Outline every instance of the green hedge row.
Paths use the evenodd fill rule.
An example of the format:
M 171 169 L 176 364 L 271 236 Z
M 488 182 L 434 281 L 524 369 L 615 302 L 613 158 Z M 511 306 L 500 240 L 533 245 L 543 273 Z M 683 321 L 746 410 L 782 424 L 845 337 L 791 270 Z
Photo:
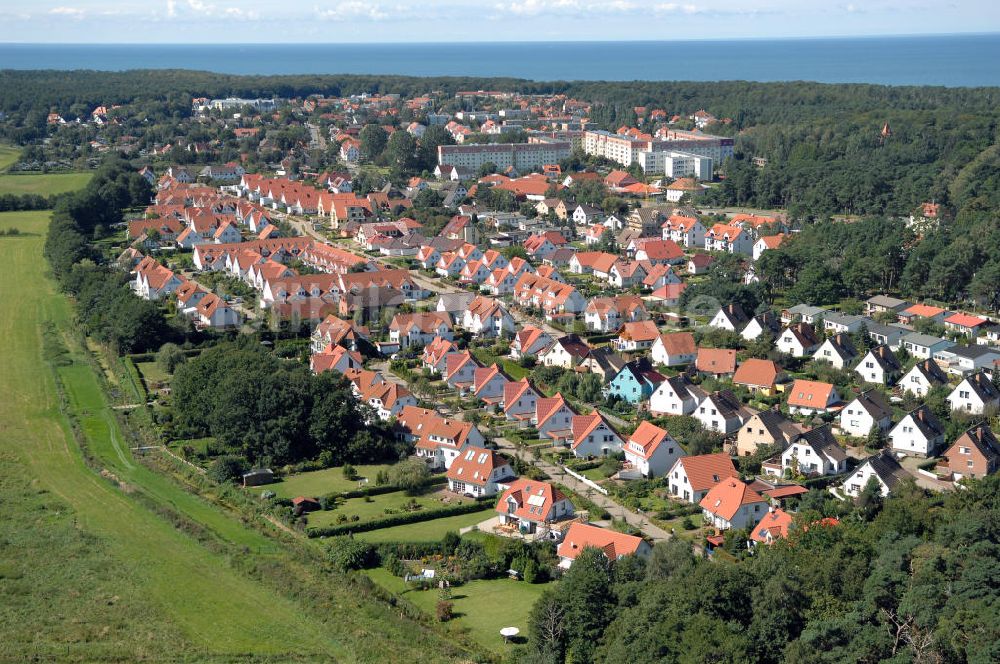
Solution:
M 495 496 L 451 507 L 393 515 L 360 523 L 355 523 L 317 528 L 308 528 L 306 532 L 309 537 L 329 537 L 369 531 L 432 520 L 447 517 L 482 511 L 492 508 L 495 501 Z

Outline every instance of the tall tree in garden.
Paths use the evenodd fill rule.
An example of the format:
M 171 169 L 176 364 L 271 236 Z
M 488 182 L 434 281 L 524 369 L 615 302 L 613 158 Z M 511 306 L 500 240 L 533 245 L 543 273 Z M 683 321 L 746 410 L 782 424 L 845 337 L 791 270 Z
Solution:
M 381 126 L 374 124 L 368 124 L 360 131 L 361 157 L 368 161 L 373 161 L 380 157 L 385 150 L 388 140 L 388 134 Z

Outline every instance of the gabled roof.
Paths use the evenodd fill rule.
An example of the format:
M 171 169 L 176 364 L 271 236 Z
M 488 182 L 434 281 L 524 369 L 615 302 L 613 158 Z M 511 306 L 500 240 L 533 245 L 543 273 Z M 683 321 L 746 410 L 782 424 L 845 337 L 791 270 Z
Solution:
M 554 397 L 538 399 L 536 403 L 536 418 L 537 426 L 540 427 L 552 416 L 564 408 L 575 415 L 576 414 L 562 396 L 561 393 L 557 393 Z
M 536 522 L 544 522 L 550 520 L 550 514 L 555 503 L 566 500 L 566 496 L 553 485 L 542 481 L 520 478 L 510 482 L 510 486 L 501 494 L 496 507 L 496 511 L 505 514 L 511 513 L 508 507 L 509 503 L 514 505 L 513 515 L 519 518 Z
M 615 561 L 622 556 L 636 553 L 643 542 L 641 538 L 588 524 L 575 522 L 569 528 L 557 549 L 557 555 L 561 558 L 573 560 L 587 547 L 594 547 L 602 550 L 609 560 Z
M 820 409 L 824 409 L 830 404 L 834 390 L 834 385 L 825 382 L 796 379 L 789 391 L 788 405 L 793 406 Z
M 684 470 L 693 491 L 703 491 L 711 488 L 727 477 L 738 478 L 738 473 L 729 455 L 724 453 L 707 454 L 683 457 L 677 461 Z
M 697 353 L 696 362 L 696 369 L 701 372 L 719 375 L 734 373 L 736 370 L 736 351 L 731 349 L 699 348 Z
M 484 487 L 490 481 L 493 471 L 498 468 L 509 465 L 509 461 L 494 451 L 483 448 L 470 447 L 453 461 L 446 474 L 448 479 Z
M 893 412 L 891 407 L 885 400 L 881 393 L 876 390 L 869 390 L 858 395 L 850 404 L 856 404 L 862 408 L 876 421 L 878 421 L 886 417 L 891 417 Z
M 755 358 L 750 358 L 741 364 L 736 371 L 733 378 L 734 384 L 770 388 L 774 386 L 778 377 L 782 372 L 780 368 L 774 361 Z
M 974 447 L 988 460 L 1000 458 L 1000 441 L 998 441 L 991 429 L 985 425 L 981 424 L 967 430 L 953 443 L 947 454 L 951 455 L 951 450 L 961 446 Z
M 866 465 L 870 466 L 873 472 L 883 481 L 890 491 L 895 488 L 898 484 L 912 477 L 899 463 L 894 454 L 889 450 L 883 450 L 878 454 L 870 457 L 858 468 L 859 472 Z
M 617 435 L 614 429 L 599 411 L 595 410 L 590 415 L 573 415 L 571 427 L 573 434 L 573 440 L 572 447 L 575 448 L 589 435 L 602 424 Z
M 765 503 L 765 499 L 746 484 L 735 477 L 729 477 L 724 479 L 711 488 L 698 505 L 711 513 L 728 521 L 732 520 L 742 506 L 757 503 Z
M 659 335 L 659 330 L 653 320 L 642 321 L 626 322 L 618 332 L 619 337 L 624 340 L 630 340 L 638 342 L 653 342 Z
M 892 350 L 886 344 L 882 344 L 870 349 L 866 357 L 871 357 L 882 370 L 888 372 L 897 372 L 901 370 L 901 365 Z M 936 362 L 933 366 L 937 367 Z
M 846 452 L 839 444 L 832 432 L 832 425 L 828 423 L 812 429 L 804 433 L 795 440 L 795 444 L 801 444 L 808 445 L 817 455 L 824 456 L 832 461 L 839 463 L 847 458 Z
M 697 349 L 692 332 L 674 332 L 660 335 L 660 341 L 666 351 L 669 355 L 692 355 L 696 353 Z
M 504 386 L 504 410 L 507 411 L 511 409 L 517 400 L 529 394 L 534 394 L 537 400 L 539 393 L 531 384 L 529 380 L 525 377 L 518 381 L 509 381 Z
M 967 375 L 961 384 L 968 384 L 971 390 L 975 392 L 981 401 L 988 402 L 1000 398 L 1000 391 L 993 384 L 990 378 L 982 370 L 973 374 Z
M 920 430 L 921 434 L 928 440 L 941 436 L 945 433 L 945 427 L 926 404 L 923 404 L 906 415 L 904 419 L 909 418 L 916 428 Z
M 768 543 L 780 539 L 787 538 L 789 530 L 793 523 L 793 516 L 779 508 L 769 512 L 753 529 L 750 539 L 757 542 L 764 543 Z
M 626 451 L 632 454 L 638 454 L 645 459 L 651 458 L 660 444 L 667 440 L 671 440 L 669 432 L 662 428 L 644 420 L 638 426 L 629 438 L 627 442 Z M 641 453 L 631 448 L 633 444 L 638 445 L 642 448 Z

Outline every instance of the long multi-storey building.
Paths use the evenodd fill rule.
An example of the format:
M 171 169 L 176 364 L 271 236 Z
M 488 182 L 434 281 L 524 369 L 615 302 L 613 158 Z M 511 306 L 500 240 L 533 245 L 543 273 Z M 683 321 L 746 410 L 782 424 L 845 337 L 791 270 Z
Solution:
M 666 156 L 639 157 L 644 153 L 684 153 L 710 159 L 713 165 L 720 164 L 733 154 L 733 138 L 715 136 L 696 131 L 668 129 L 661 133 L 658 139 L 647 140 L 626 135 L 615 134 L 605 131 L 584 131 L 583 148 L 585 153 L 606 158 L 627 167 L 635 163 L 639 163 L 649 170 L 646 164 L 655 168 L 656 173 L 665 167 Z M 678 171 L 691 167 L 678 163 Z M 702 164 L 701 171 L 705 172 L 706 164 Z
M 491 163 L 501 170 L 511 167 L 523 172 L 547 164 L 555 164 L 571 156 L 571 143 L 562 141 L 551 142 L 498 144 L 442 145 L 438 147 L 438 164 L 453 166 L 475 172 L 484 164 Z

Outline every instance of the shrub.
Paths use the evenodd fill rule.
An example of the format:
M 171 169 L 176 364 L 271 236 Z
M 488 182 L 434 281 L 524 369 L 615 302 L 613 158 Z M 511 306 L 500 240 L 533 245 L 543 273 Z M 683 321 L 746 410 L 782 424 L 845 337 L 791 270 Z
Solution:
M 682 528 L 685 530 L 694 530 L 697 526 L 693 522 L 690 516 L 685 516 L 681 523 Z
M 169 342 L 162 345 L 156 355 L 156 363 L 165 373 L 173 374 L 177 366 L 186 362 L 186 357 L 183 351 L 178 345 Z
M 528 559 L 525 563 L 522 573 L 524 581 L 528 583 L 536 583 L 538 579 L 538 566 L 534 559 Z
M 344 514 L 338 514 L 335 526 L 307 529 L 308 537 L 324 537 L 344 535 L 350 533 L 356 533 L 431 520 L 448 516 L 453 516 L 481 511 L 491 508 L 494 503 L 490 501 L 472 501 L 459 505 L 440 509 L 406 512 L 376 519 L 372 519 L 362 523 L 347 523 L 348 519 Z M 358 521 L 358 515 L 353 515 L 353 521 Z
M 242 475 L 248 470 L 248 463 L 243 457 L 234 455 L 225 455 L 219 457 L 209 465 L 208 473 L 209 477 L 219 483 L 234 482 L 242 479 Z
M 453 602 L 445 600 L 441 600 L 437 602 L 436 609 L 436 613 L 437 619 L 441 622 L 446 622 L 452 619 L 454 606 Z
M 357 480 L 359 476 L 354 466 L 350 464 L 344 465 L 342 470 L 343 476 L 346 480 L 351 481 Z
M 348 536 L 335 538 L 329 543 L 328 556 L 329 560 L 342 571 L 362 569 L 368 568 L 377 564 L 377 557 L 375 553 L 375 548 L 370 544 Z

